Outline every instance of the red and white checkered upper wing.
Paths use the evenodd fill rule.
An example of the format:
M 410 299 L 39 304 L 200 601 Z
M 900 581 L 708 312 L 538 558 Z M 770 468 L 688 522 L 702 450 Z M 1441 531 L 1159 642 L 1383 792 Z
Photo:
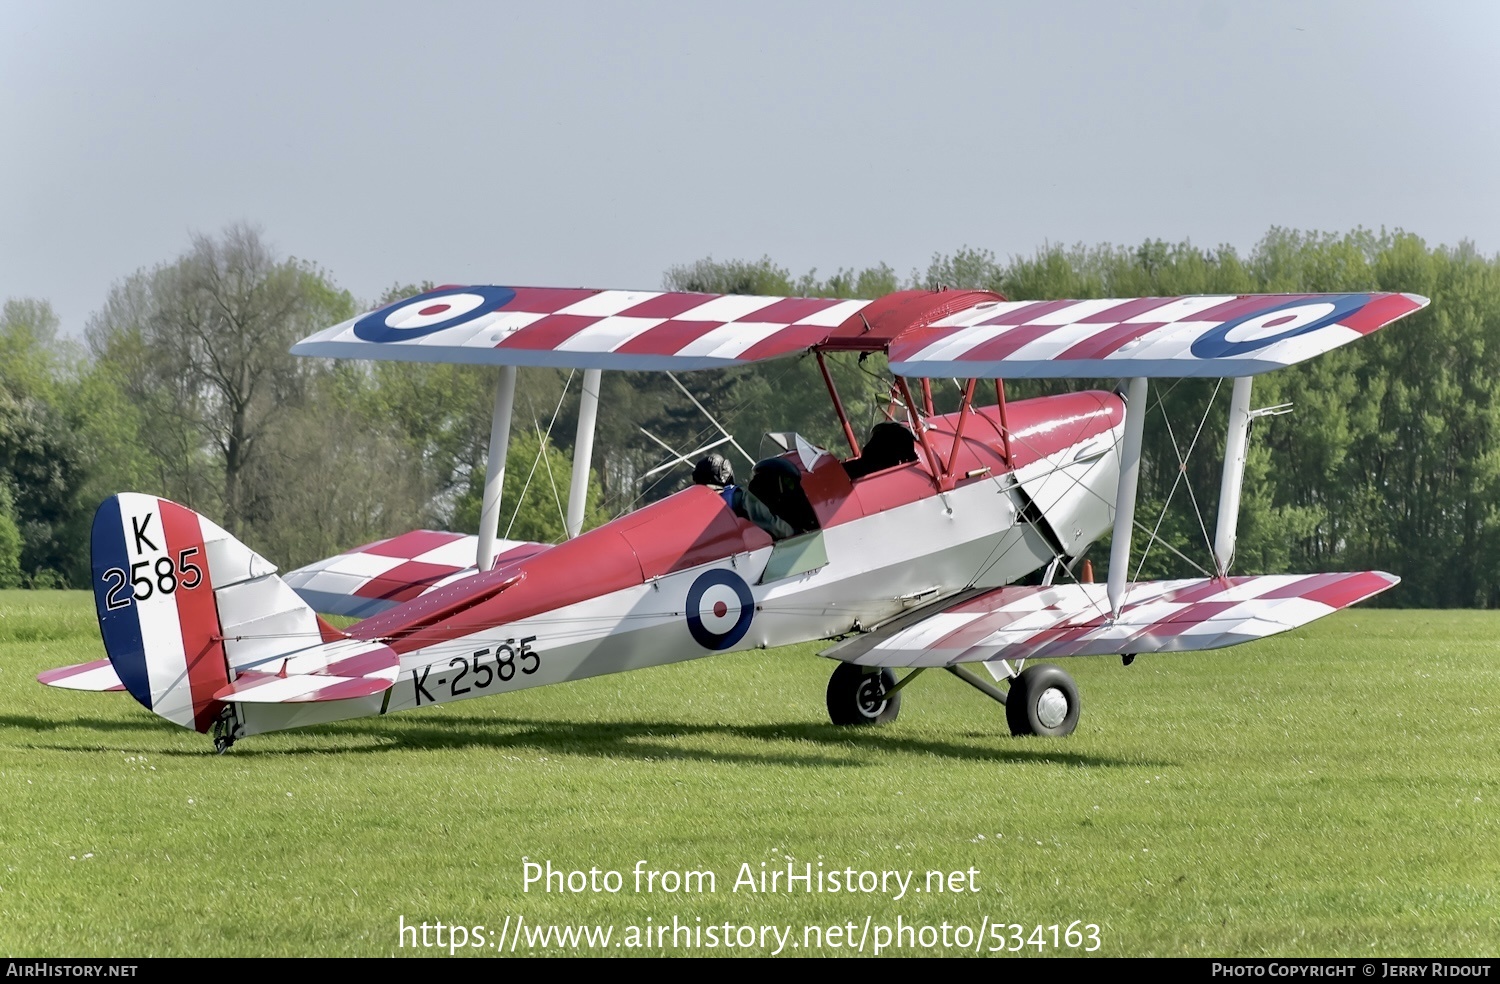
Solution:
M 387 306 L 307 337 L 292 348 L 294 355 L 478 364 L 638 370 L 680 370 L 741 365 L 802 351 L 824 340 L 833 329 L 867 305 L 869 301 L 643 291 L 476 286 L 440 288 Z
M 1037 301 L 985 301 L 900 335 L 890 346 L 891 369 L 898 374 L 916 377 L 1094 378 L 1101 377 L 1244 377 L 1295 364 L 1367 335 L 1429 304 L 1428 299 L 1411 293 L 1352 293 L 1173 297 Z
M 1374 596 L 1398 583 L 1399 578 L 1381 571 L 1300 575 L 1269 575 L 1138 582 L 1130 585 L 1119 617 L 1110 620 L 1105 584 L 1073 584 L 1044 587 L 1011 586 L 984 592 L 915 622 L 857 637 L 823 652 L 826 656 L 863 665 L 927 667 L 996 660 L 1206 650 L 1249 642 L 1292 629 Z
M 297 355 L 480 364 L 636 370 L 682 370 L 740 365 L 795 353 L 833 340 L 835 331 L 869 308 L 875 321 L 904 312 L 874 335 L 888 341 L 893 370 L 906 376 L 1061 377 L 1160 376 L 1246 376 L 1290 365 L 1355 340 L 1427 305 L 1427 299 L 1415 294 L 1379 293 L 1198 296 L 1006 302 L 983 292 L 953 292 L 955 305 L 907 309 L 863 300 L 612 290 L 469 286 L 440 288 L 386 306 L 305 338 L 291 349 Z

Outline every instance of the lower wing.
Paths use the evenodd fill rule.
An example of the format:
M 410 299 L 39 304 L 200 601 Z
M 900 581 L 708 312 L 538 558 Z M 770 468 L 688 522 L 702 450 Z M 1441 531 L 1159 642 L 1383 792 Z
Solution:
M 1137 582 L 1129 586 L 1120 614 L 1111 620 L 1105 584 L 1074 584 L 1045 587 L 1008 586 L 984 592 L 912 621 L 905 619 L 826 649 L 823 655 L 860 665 L 934 667 L 960 663 L 1096 655 L 1207 650 L 1245 643 L 1293 629 L 1378 594 L 1398 583 L 1400 579 L 1383 571 L 1297 575 L 1268 575 Z
M 363 618 L 372 616 L 443 585 L 454 583 L 477 572 L 475 564 L 478 537 L 450 532 L 415 530 L 387 540 L 368 544 L 284 574 L 281 578 L 314 610 L 326 614 Z M 547 548 L 546 544 L 521 541 L 499 540 L 495 568 L 520 560 Z

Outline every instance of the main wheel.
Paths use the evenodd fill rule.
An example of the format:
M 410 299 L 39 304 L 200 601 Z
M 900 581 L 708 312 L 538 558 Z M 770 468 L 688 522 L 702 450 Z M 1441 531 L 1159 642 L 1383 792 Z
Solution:
M 1080 698 L 1075 682 L 1065 671 L 1054 665 L 1037 664 L 1026 668 L 1011 682 L 1006 703 L 1006 716 L 1012 735 L 1019 736 L 1027 735 L 1061 737 L 1072 733 L 1076 728 L 1080 713 Z
M 842 726 L 879 724 L 893 721 L 898 717 L 901 701 L 901 694 L 886 695 L 896 684 L 895 675 L 887 668 L 872 672 L 855 664 L 840 663 L 834 671 L 827 687 L 826 698 L 828 711 L 833 724 Z

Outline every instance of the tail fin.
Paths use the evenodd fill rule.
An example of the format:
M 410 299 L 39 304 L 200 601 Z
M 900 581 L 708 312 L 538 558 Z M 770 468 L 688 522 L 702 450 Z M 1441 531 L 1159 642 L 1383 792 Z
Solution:
M 106 500 L 96 512 L 91 536 L 92 572 L 96 607 L 107 656 L 125 689 L 149 710 L 180 725 L 207 733 L 226 706 L 215 694 L 228 689 L 239 673 L 289 656 L 348 636 L 322 621 L 276 574 L 276 567 L 209 520 L 179 504 L 153 496 L 126 492 Z

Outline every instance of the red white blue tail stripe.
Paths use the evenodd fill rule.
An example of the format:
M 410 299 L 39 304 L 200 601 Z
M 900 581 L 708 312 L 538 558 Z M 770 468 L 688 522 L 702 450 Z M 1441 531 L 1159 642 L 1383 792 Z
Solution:
M 96 513 L 92 533 L 92 569 L 95 600 L 106 650 L 123 686 L 144 706 L 173 722 L 207 732 L 221 709 L 213 694 L 228 682 L 228 671 L 214 597 L 212 570 L 214 565 L 207 544 L 229 535 L 181 505 L 150 496 L 126 493 L 105 501 Z
M 180 505 L 154 496 L 126 493 L 107 500 L 96 513 L 92 535 L 93 588 L 105 647 L 116 682 L 151 711 L 180 725 L 207 733 L 230 702 L 321 701 L 367 696 L 389 688 L 396 678 L 398 657 L 384 645 L 352 640 L 326 624 L 276 574 L 276 568 L 214 523 Z M 109 679 L 102 666 L 49 671 L 42 683 L 97 689 Z

